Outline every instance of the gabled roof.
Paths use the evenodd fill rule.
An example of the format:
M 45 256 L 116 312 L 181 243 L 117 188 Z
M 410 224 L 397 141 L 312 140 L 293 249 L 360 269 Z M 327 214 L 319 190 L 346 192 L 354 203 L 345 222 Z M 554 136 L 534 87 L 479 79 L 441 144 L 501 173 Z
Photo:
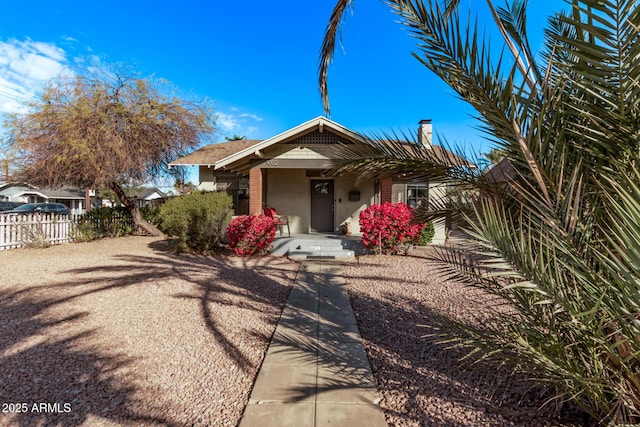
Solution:
M 31 195 L 36 195 L 45 199 L 49 197 L 48 195 L 32 186 L 27 184 L 8 184 L 3 186 L 0 190 L 0 195 L 4 196 L 15 197 L 20 197 L 26 194 Z
M 0 185 L 0 191 L 3 191 L 8 188 L 15 187 L 21 187 L 25 188 L 36 189 L 36 187 L 24 182 L 5 182 L 1 184 Z
M 61 199 L 85 199 L 85 191 L 78 189 L 42 189 L 42 192 L 46 194 L 48 198 Z
M 517 175 L 517 173 L 513 165 L 509 159 L 505 157 L 496 164 L 491 167 L 485 174 L 485 175 L 490 182 L 498 183 L 502 183 L 506 182 L 513 181 Z
M 340 135 L 344 135 L 347 139 L 361 141 L 361 136 L 345 127 L 323 116 L 319 116 L 268 139 L 243 149 L 216 162 L 215 168 L 219 169 L 253 154 L 259 155 L 260 151 L 278 143 L 282 143 L 318 129 L 322 133 L 325 128 L 329 129 Z
M 477 166 L 473 163 L 451 151 L 439 145 L 431 145 L 425 146 L 414 141 L 397 141 L 381 140 L 375 145 L 380 144 L 388 146 L 392 150 L 400 148 L 411 155 L 417 156 L 419 158 L 430 160 L 438 164 L 453 166 L 459 166 L 471 168 L 476 168 Z
M 218 170 L 232 165 L 248 164 L 251 157 L 261 157 L 263 150 L 276 144 L 290 141 L 315 131 L 322 133 L 326 129 L 342 137 L 347 141 L 362 141 L 361 137 L 356 133 L 341 125 L 325 117 L 319 116 L 285 131 L 275 136 L 265 140 L 242 140 L 211 144 L 200 149 L 171 163 L 170 166 L 193 166 L 197 165 L 213 167 Z
M 27 195 L 35 195 L 47 199 L 69 199 L 67 200 L 76 199 L 81 200 L 85 198 L 84 190 L 76 189 L 60 189 L 38 188 L 26 183 L 10 183 L 0 186 L 0 196 L 21 197 Z
M 127 195 L 134 197 L 138 199 L 145 200 L 151 196 L 157 193 L 161 197 L 166 197 L 165 193 L 157 188 L 153 187 L 149 188 L 145 187 L 145 188 L 132 189 L 131 191 L 127 191 Z
M 264 150 L 276 144 L 286 144 L 300 139 L 313 138 L 324 132 L 330 133 L 334 142 L 355 143 L 366 144 L 366 140 L 359 134 L 323 116 L 319 116 L 265 140 L 242 140 L 211 144 L 201 148 L 190 154 L 171 163 L 170 166 L 193 166 L 197 165 L 212 167 L 216 169 L 227 169 L 235 171 L 246 171 L 249 167 L 251 159 L 262 158 Z M 447 160 L 459 165 L 474 166 L 442 147 L 433 145 L 430 151 L 435 160 L 443 161 Z M 407 142 L 405 146 L 408 150 L 415 145 Z

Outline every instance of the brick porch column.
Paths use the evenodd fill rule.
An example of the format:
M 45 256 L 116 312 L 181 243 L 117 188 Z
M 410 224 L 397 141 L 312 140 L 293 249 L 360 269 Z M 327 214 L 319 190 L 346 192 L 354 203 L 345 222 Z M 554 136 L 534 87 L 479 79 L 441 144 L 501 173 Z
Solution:
M 380 204 L 387 202 L 392 202 L 392 187 L 393 177 L 385 177 L 380 179 Z
M 260 168 L 252 168 L 249 172 L 249 215 L 258 215 L 263 213 L 262 198 L 262 173 Z

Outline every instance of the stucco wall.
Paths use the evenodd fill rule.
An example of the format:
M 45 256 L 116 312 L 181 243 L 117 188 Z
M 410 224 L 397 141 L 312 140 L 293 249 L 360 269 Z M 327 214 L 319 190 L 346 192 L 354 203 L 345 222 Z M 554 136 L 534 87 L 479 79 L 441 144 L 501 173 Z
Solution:
M 432 207 L 441 206 L 446 199 L 446 183 L 439 183 L 433 182 L 428 184 L 429 192 L 429 202 Z M 431 243 L 435 244 L 443 244 L 446 242 L 447 234 L 446 222 L 444 218 L 440 219 L 434 220 L 434 225 L 435 233 Z M 392 197 L 392 203 L 400 202 L 407 203 L 407 184 L 403 182 L 398 182 L 393 184 L 392 189 L 393 192 Z
M 335 224 L 337 229 L 345 220 L 349 220 L 351 224 L 351 229 L 353 233 L 360 233 L 359 222 L 359 213 L 374 202 L 374 183 L 371 179 L 363 182 L 357 182 L 356 177 L 352 175 L 344 175 L 346 176 L 336 177 L 334 186 L 335 196 Z M 349 201 L 349 191 L 360 191 L 360 201 Z
M 198 189 L 204 191 L 215 191 L 216 187 L 214 175 L 214 167 L 200 166 L 199 169 L 199 182 Z
M 446 184 L 442 183 L 429 183 L 429 201 L 431 206 L 436 208 L 445 205 L 446 196 Z M 434 220 L 434 227 L 435 233 L 431 243 L 435 244 L 445 244 L 447 236 L 446 223 L 445 218 Z

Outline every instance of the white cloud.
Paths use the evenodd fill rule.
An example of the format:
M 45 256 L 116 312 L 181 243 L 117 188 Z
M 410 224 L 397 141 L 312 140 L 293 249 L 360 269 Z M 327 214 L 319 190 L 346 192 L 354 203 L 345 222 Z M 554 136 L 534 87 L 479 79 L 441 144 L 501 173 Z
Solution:
M 43 87 L 46 82 L 68 70 L 66 52 L 62 49 L 53 44 L 29 40 L 21 41 L 12 39 L 6 42 L 0 41 L 0 113 L 24 112 L 24 103 L 32 100 Z
M 256 121 L 261 122 L 263 119 L 260 117 L 254 114 L 246 113 L 240 114 L 241 119 L 242 118 L 250 118 Z
M 264 119 L 254 114 L 248 113 L 238 113 L 239 110 L 235 107 L 231 108 L 232 113 L 220 112 L 216 113 L 216 123 L 221 136 L 232 136 L 236 134 L 241 136 L 245 136 L 249 139 L 253 139 L 258 132 L 258 128 L 255 124 L 255 122 L 260 122 Z

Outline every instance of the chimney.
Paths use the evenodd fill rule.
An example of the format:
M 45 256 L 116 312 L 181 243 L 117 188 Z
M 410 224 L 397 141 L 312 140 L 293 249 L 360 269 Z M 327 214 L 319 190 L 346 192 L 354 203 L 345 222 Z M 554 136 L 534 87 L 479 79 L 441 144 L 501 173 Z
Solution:
M 418 136 L 418 140 L 420 144 L 427 148 L 430 148 L 432 144 L 432 128 L 431 119 L 426 119 L 419 122 Z

